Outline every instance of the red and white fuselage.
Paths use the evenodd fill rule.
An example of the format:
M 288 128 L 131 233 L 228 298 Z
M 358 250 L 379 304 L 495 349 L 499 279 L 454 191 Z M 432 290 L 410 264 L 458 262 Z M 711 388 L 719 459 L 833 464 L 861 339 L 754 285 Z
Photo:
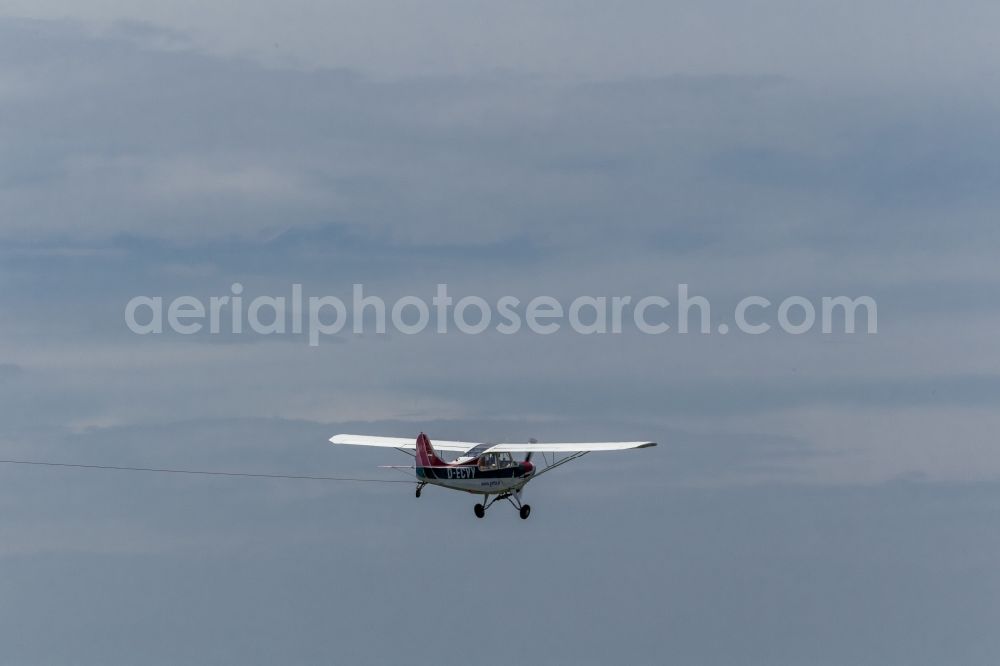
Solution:
M 453 462 L 445 462 L 437 456 L 428 437 L 422 432 L 416 440 L 415 471 L 418 482 L 430 484 L 477 494 L 494 495 L 517 491 L 531 479 L 535 471 L 534 465 L 529 460 L 515 461 L 510 453 L 478 452 L 475 446 Z M 483 444 L 482 449 L 492 448 L 487 444 Z

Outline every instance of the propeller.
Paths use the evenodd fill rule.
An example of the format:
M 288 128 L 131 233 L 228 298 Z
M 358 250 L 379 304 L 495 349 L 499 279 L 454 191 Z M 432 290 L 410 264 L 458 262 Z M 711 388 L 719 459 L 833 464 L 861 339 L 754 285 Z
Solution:
M 513 493 L 521 520 L 525 519 L 530 515 L 531 509 L 530 505 L 522 503 L 522 497 L 523 485 Z M 523 462 L 530 464 L 534 451 L 528 451 Z M 534 438 L 530 438 L 529 441 L 532 444 L 536 444 L 539 442 Z M 534 474 L 533 470 L 529 473 Z
M 534 452 L 529 451 L 526 455 L 526 456 L 524 460 L 526 462 L 530 462 Z M 529 443 L 533 444 L 537 444 L 538 443 L 537 439 L 533 438 L 529 438 Z

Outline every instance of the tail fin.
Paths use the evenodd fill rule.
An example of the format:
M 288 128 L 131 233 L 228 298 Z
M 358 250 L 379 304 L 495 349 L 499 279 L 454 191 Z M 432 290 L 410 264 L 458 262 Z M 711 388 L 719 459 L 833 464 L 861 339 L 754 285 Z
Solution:
M 429 439 L 425 434 L 421 432 L 416 441 L 416 464 L 419 467 L 438 466 L 447 464 L 437 456 Z

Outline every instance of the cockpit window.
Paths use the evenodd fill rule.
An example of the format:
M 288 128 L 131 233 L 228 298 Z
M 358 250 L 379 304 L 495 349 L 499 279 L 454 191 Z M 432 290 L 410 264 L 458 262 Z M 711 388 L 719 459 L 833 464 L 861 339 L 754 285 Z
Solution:
M 480 470 L 502 469 L 514 466 L 517 464 L 511 453 L 507 452 L 496 453 L 491 451 L 480 456 L 478 464 Z

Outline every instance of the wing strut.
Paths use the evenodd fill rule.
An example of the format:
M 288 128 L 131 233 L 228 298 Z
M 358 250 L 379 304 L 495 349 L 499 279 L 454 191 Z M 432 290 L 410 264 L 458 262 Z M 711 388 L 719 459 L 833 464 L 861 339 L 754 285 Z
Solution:
M 542 454 L 547 466 L 535 473 L 531 478 L 534 479 L 547 472 L 571 461 L 579 458 L 590 452 L 587 451 L 580 451 L 556 460 L 555 454 L 553 454 L 551 464 L 549 461 L 549 457 L 544 453 Z

